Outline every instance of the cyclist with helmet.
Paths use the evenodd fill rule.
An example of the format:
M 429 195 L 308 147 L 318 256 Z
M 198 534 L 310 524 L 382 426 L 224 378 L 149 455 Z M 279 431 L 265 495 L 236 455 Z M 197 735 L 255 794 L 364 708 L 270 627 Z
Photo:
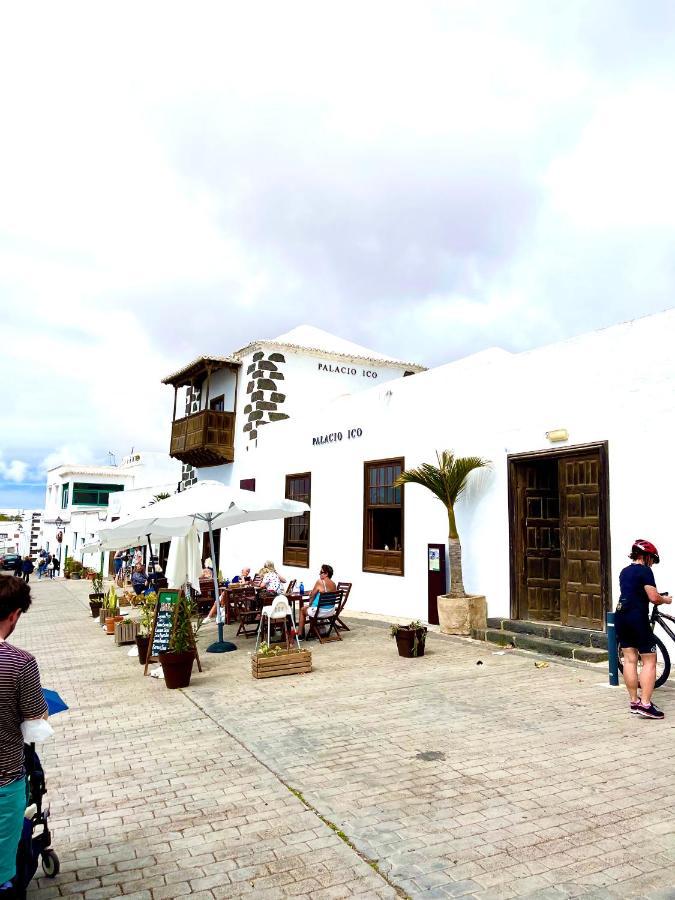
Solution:
M 650 623 L 649 604 L 672 603 L 671 595 L 660 595 L 656 588 L 652 566 L 661 560 L 654 544 L 644 539 L 636 539 L 633 544 L 630 555 L 631 563 L 621 571 L 619 578 L 620 584 L 620 599 L 616 609 L 615 624 L 617 640 L 623 650 L 623 669 L 624 681 L 630 697 L 630 712 L 645 718 L 664 719 L 664 714 L 651 700 L 656 678 L 656 647 Z M 638 655 L 643 663 L 638 681 Z M 638 697 L 638 686 L 641 690 L 641 698 Z

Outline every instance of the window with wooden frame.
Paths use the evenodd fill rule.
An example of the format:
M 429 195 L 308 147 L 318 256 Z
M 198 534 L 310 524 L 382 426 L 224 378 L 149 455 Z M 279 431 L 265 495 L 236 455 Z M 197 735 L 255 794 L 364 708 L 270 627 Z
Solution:
M 309 568 L 310 526 L 310 512 L 306 512 L 301 515 L 284 519 L 283 565 Z M 285 495 L 287 499 L 296 500 L 310 504 L 311 498 L 311 473 L 286 475 L 286 486 Z
M 404 575 L 404 519 L 403 488 L 393 486 L 396 480 L 404 469 L 404 458 L 395 458 L 364 463 L 364 527 L 363 550 L 363 571 L 383 574 Z
M 224 395 L 222 394 L 210 400 L 209 404 L 209 408 L 214 411 L 224 412 Z

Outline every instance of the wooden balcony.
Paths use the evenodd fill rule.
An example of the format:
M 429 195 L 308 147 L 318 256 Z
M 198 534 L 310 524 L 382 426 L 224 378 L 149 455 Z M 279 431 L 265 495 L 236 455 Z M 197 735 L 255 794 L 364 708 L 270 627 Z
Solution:
M 198 468 L 219 465 L 232 462 L 234 458 L 234 413 L 209 410 L 202 411 L 174 421 L 172 425 L 170 456 Z

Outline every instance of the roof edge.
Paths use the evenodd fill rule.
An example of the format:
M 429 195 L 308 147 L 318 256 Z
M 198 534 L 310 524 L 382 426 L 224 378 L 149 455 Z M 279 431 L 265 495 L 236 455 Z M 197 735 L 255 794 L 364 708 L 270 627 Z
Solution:
M 317 354 L 337 359 L 356 360 L 420 372 L 426 371 L 427 367 L 415 363 L 398 360 L 391 358 L 372 357 L 363 355 L 345 353 L 328 350 L 318 347 L 311 347 L 295 344 L 262 339 L 254 341 L 233 353 L 233 357 L 243 357 L 263 347 L 271 347 L 277 349 L 289 349 L 293 351 Z

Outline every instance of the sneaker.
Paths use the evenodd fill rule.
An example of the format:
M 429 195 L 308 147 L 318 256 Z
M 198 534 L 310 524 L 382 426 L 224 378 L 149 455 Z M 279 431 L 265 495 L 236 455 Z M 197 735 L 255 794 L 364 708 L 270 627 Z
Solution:
M 645 707 L 640 701 L 636 711 L 637 715 L 645 718 L 656 719 L 664 719 L 664 713 L 652 703 Z
M 631 714 L 637 714 L 639 706 L 640 706 L 640 700 L 638 697 L 638 699 L 634 701 L 630 700 L 630 710 Z

